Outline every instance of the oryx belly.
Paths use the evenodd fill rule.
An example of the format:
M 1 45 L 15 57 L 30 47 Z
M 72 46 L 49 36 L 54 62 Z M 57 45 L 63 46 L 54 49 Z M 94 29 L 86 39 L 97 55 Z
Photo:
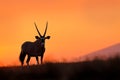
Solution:
M 41 53 L 30 53 L 29 55 L 34 57 L 39 56 L 41 56 Z

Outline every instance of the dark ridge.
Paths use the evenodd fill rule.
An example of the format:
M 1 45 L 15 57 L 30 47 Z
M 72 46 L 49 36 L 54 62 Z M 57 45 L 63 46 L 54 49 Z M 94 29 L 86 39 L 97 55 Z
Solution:
M 0 70 L 0 80 L 120 80 L 120 75 L 119 77 L 120 69 L 120 57 L 114 57 L 116 58 L 111 58 L 105 61 L 104 60 L 96 59 L 92 61 L 77 62 L 65 63 L 47 63 L 40 65 L 32 65 L 28 67 L 29 66 L 22 66 L 24 67 L 19 66 L 11 67 L 1 67 Z

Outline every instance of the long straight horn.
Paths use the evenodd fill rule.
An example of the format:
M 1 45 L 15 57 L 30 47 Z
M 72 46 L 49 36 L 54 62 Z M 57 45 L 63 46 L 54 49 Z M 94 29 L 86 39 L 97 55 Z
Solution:
M 48 23 L 47 21 L 45 31 L 43 36 L 45 37 L 47 31 Z
M 34 23 L 34 24 L 38 33 L 41 38 L 42 36 L 39 31 L 35 22 Z

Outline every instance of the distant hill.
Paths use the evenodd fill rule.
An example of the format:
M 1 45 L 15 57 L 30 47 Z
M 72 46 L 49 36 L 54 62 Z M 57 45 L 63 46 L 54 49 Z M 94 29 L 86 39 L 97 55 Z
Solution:
M 120 56 L 120 43 L 113 45 L 102 49 L 88 54 L 89 55 L 86 55 L 80 58 L 80 61 L 89 60 L 93 60 L 95 58 L 101 59 L 106 60 L 104 59 L 112 58 L 118 56 Z

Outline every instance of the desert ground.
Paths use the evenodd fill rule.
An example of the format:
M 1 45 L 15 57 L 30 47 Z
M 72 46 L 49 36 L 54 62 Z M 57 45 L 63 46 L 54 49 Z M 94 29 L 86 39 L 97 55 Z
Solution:
M 105 61 L 103 60 L 96 59 L 92 61 L 76 62 L 65 63 L 65 62 L 58 63 L 54 63 L 48 62 L 41 65 L 37 65 L 23 66 L 14 66 L 0 67 L 0 80 L 120 80 L 120 58 L 118 57 L 114 57 L 116 58 L 112 58 Z

